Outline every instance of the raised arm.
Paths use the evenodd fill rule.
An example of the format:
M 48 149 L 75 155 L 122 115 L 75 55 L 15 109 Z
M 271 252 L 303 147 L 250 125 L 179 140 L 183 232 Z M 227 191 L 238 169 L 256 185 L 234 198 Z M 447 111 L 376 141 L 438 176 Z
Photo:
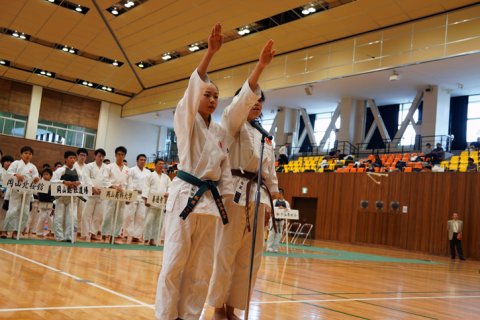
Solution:
M 208 39 L 208 48 L 198 66 L 197 71 L 202 80 L 206 81 L 207 71 L 210 63 L 215 53 L 219 51 L 223 43 L 222 26 L 218 23 L 213 27 Z
M 247 119 L 249 111 L 253 107 L 260 97 L 261 95 L 260 89 L 258 85 L 258 81 L 265 67 L 272 61 L 275 51 L 273 48 L 274 41 L 269 39 L 260 52 L 259 60 L 238 94 L 233 100 L 231 104 L 226 108 L 222 117 L 222 123 L 223 125 L 231 136 L 235 136 L 238 132 L 243 124 Z

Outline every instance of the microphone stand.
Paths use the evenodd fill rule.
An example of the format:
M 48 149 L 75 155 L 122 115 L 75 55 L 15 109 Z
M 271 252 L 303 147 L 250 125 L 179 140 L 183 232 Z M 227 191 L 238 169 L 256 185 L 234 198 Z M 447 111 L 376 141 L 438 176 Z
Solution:
M 255 202 L 254 219 L 252 232 L 252 236 L 250 258 L 250 263 L 248 283 L 247 297 L 244 319 L 248 320 L 249 314 L 249 306 L 251 295 L 251 291 L 253 271 L 253 267 L 255 251 L 258 219 L 259 208 L 260 204 L 261 194 L 261 186 L 262 178 L 261 174 L 262 172 L 263 158 L 265 142 L 266 135 L 262 134 L 261 144 L 261 148 L 258 167 L 257 179 L 257 183 L 255 197 Z

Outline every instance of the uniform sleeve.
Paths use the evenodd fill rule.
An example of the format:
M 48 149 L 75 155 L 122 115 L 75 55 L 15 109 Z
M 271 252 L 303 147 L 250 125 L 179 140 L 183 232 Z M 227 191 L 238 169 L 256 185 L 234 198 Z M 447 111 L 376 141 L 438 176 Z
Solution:
M 62 178 L 61 177 L 65 171 L 65 169 L 66 168 L 62 167 L 54 171 L 53 174 L 51 181 L 53 183 L 61 183 L 64 181 L 60 179 Z
M 233 195 L 234 193 L 232 177 L 231 173 L 230 160 L 227 154 L 227 157 L 222 161 L 221 168 L 221 177 L 218 186 L 219 191 L 222 196 L 225 195 Z
M 111 173 L 111 169 L 109 164 L 103 172 L 103 176 L 106 188 L 110 188 L 112 186 Z
M 285 200 L 286 206 L 287 209 L 291 209 L 289 202 Z
M 256 90 L 252 91 L 247 81 L 245 81 L 238 95 L 234 97 L 231 103 L 224 111 L 222 117 L 222 126 L 226 129 L 228 134 L 233 137 L 237 135 L 240 129 L 243 124 L 247 119 L 250 110 L 258 100 L 262 96 L 259 85 Z
M 179 102 L 175 111 L 174 120 L 174 127 L 177 138 L 177 144 L 179 151 L 189 152 L 188 151 L 190 137 L 193 131 L 193 127 L 195 122 L 195 118 L 199 108 L 200 100 L 201 96 L 210 82 L 207 77 L 207 81 L 203 81 L 200 77 L 197 70 L 195 70 L 190 77 L 188 85 L 183 97 Z M 185 148 L 185 150 L 180 150 Z
M 18 163 L 18 161 L 14 161 L 9 167 L 7 171 L 8 173 L 12 174 L 16 174 L 18 170 L 19 161 Z
M 150 175 L 145 178 L 142 190 L 142 197 L 147 199 L 150 192 L 150 188 L 152 175 Z
M 268 155 L 264 155 L 269 157 L 270 161 L 268 161 L 268 167 L 266 171 L 263 171 L 265 178 L 265 183 L 271 193 L 277 193 L 279 192 L 278 185 L 278 180 L 276 175 L 274 159 L 274 154 L 273 149 L 267 148 L 265 148 L 265 152 L 269 152 L 272 154 Z
M 36 177 L 40 178 L 39 175 L 39 174 L 38 170 L 36 166 L 33 166 L 33 171 L 32 178 L 36 178 Z

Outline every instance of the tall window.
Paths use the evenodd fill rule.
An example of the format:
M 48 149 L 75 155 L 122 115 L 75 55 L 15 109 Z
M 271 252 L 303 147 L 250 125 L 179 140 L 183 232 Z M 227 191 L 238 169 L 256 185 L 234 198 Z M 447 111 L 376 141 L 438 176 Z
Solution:
M 314 128 L 315 144 L 319 144 L 323 138 L 329 125 L 333 115 L 333 112 L 322 113 L 316 114 Z M 334 130 L 331 131 L 326 143 L 322 151 L 333 149 L 336 138 L 336 131 L 340 126 L 340 116 L 336 121 Z
M 92 149 L 95 147 L 96 130 L 60 123 L 48 121 L 40 120 L 38 124 L 36 136 L 37 140 L 56 143 L 70 146 L 81 147 Z
M 8 135 L 12 136 L 21 137 L 25 137 L 25 130 L 28 117 L 14 114 L 6 112 L 0 112 L 0 134 Z
M 410 122 L 405 131 L 401 139 L 400 145 L 406 146 L 407 145 L 414 145 L 415 143 L 416 133 L 411 122 Z M 411 106 L 411 103 L 403 103 L 405 104 L 400 104 L 398 122 L 398 128 L 400 129 L 402 123 L 406 118 L 409 110 Z M 416 123 L 418 120 L 418 108 L 413 115 L 413 118 Z
M 472 142 L 477 141 L 477 138 L 480 137 L 480 95 L 469 96 L 468 108 L 467 119 L 467 142 Z

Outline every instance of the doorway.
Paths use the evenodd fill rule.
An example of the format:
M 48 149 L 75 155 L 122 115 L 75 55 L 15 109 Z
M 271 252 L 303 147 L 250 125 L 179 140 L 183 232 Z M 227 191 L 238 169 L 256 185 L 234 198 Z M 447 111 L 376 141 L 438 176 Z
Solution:
M 318 198 L 295 197 L 291 198 L 293 199 L 292 209 L 296 209 L 299 210 L 299 222 L 303 224 L 305 223 L 309 223 L 313 225 L 313 229 L 311 233 L 312 237 L 315 238 L 316 219 L 317 199 Z

